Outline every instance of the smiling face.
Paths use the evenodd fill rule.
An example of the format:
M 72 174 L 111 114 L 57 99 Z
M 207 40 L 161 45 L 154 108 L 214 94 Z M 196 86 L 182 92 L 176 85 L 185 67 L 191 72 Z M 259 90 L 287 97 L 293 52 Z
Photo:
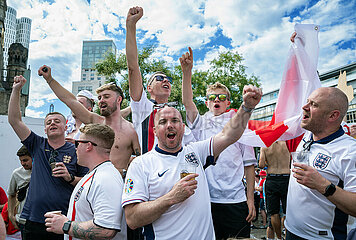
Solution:
M 214 116 L 218 116 L 226 112 L 226 110 L 230 105 L 231 103 L 227 97 L 225 101 L 222 101 L 217 97 L 213 100 L 206 99 L 208 100 L 205 102 L 207 107 L 210 109 L 208 110 L 214 114 Z M 224 94 L 228 96 L 226 91 L 222 89 L 215 89 L 213 90 L 207 91 L 207 96 L 209 96 L 211 94 L 217 95 L 220 94 Z
M 67 129 L 66 122 L 65 118 L 60 114 L 50 114 L 52 115 L 48 115 L 45 119 L 45 133 L 47 134 L 48 138 L 63 136 L 63 139 L 66 129 Z
M 177 152 L 182 146 L 182 140 L 185 126 L 183 125 L 181 114 L 174 108 L 167 106 L 157 111 L 155 118 L 155 123 L 154 132 L 158 139 L 158 147 L 168 152 Z
M 103 90 L 105 91 L 101 91 L 98 95 L 98 104 L 100 111 L 101 115 L 107 117 L 105 116 L 109 116 L 117 110 L 122 98 L 116 94 L 117 93 L 111 90 Z

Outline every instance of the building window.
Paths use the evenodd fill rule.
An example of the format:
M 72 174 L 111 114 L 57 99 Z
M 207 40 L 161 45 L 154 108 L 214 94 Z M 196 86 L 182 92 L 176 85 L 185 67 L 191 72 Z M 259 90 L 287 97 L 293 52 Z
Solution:
M 92 86 L 86 86 L 86 88 L 85 89 L 91 92 L 92 92 Z
M 80 86 L 78 86 L 78 92 L 86 89 L 84 88 L 86 87 Z

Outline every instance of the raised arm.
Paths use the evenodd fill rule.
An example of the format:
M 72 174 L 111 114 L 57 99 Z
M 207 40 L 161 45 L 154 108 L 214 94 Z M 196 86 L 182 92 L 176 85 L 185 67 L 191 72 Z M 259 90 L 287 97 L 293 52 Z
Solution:
M 198 111 L 193 101 L 193 95 L 191 79 L 192 78 L 193 56 L 193 52 L 191 48 L 189 47 L 189 51 L 182 55 L 183 56 L 179 59 L 181 65 L 183 77 L 182 75 L 182 103 L 184 104 L 186 111 L 186 115 L 189 121 L 189 122 L 193 123 L 197 117 Z
M 182 202 L 194 194 L 194 192 L 197 187 L 197 181 L 193 179 L 199 176 L 197 174 L 190 174 L 183 178 L 178 182 L 174 185 L 171 191 L 161 197 L 156 199 L 152 201 L 137 203 L 129 204 L 124 207 L 126 219 L 128 226 L 133 229 L 144 226 L 153 222 L 160 218 L 170 207 L 178 203 Z
M 138 59 L 138 53 L 136 39 L 136 24 L 139 19 L 143 16 L 143 9 L 140 7 L 134 7 L 129 9 L 127 16 L 126 23 L 126 54 L 128 70 L 129 90 L 131 98 L 135 101 L 139 101 L 141 98 L 143 87 L 142 78 L 139 66 Z
M 73 221 L 69 230 L 68 234 L 76 238 L 85 239 L 111 239 L 115 236 L 117 232 L 116 230 L 104 228 L 94 224 L 93 219 L 88 221 L 84 222 Z M 69 220 L 65 215 L 58 215 L 51 213 L 47 213 L 43 216 L 46 216 L 45 223 L 48 232 L 53 232 L 57 234 L 63 234 L 62 228 L 65 222 Z
M 51 68 L 48 66 L 44 65 L 38 69 L 38 74 L 44 78 L 49 86 L 58 98 L 69 107 L 72 111 L 79 119 L 79 120 L 85 124 L 92 123 L 99 123 L 101 122 L 100 118 L 102 117 L 97 114 L 89 111 L 76 99 L 76 98 L 73 94 L 62 86 L 54 79 L 53 78 L 51 74 Z M 47 70 L 45 73 L 43 70 L 46 66 Z
M 124 118 L 128 117 L 128 116 L 131 112 L 131 107 L 129 106 L 125 108 L 120 111 L 122 117 Z
M 22 120 L 21 116 L 20 105 L 20 93 L 22 88 L 26 82 L 26 79 L 22 76 L 16 76 L 15 78 L 14 76 L 14 81 L 8 107 L 8 119 L 9 123 L 12 127 L 17 135 L 20 139 L 22 141 L 24 140 L 30 135 L 31 131 L 24 123 Z
M 243 92 L 243 102 L 236 114 L 234 115 L 224 127 L 222 131 L 216 135 L 215 134 L 213 148 L 215 158 L 227 147 L 231 144 L 235 142 L 240 138 L 244 131 L 247 125 L 249 119 L 251 115 L 252 111 L 259 102 L 261 98 L 262 94 L 261 89 L 251 85 L 249 85 L 244 87 Z

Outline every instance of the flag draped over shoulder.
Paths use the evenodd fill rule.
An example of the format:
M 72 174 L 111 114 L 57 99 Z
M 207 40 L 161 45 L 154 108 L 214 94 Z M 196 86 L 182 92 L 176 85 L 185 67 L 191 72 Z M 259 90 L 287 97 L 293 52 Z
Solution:
M 260 147 L 268 147 L 274 142 L 278 140 L 287 140 L 295 138 L 304 133 L 304 130 L 299 126 L 302 118 L 302 107 L 306 102 L 307 97 L 316 89 L 322 86 L 317 73 L 317 66 L 319 50 L 318 39 L 319 26 L 312 24 L 295 24 L 295 30 L 297 34 L 294 42 L 289 50 L 288 57 L 285 67 L 278 98 L 277 104 L 271 122 L 249 121 L 248 128 L 238 141 L 246 145 Z

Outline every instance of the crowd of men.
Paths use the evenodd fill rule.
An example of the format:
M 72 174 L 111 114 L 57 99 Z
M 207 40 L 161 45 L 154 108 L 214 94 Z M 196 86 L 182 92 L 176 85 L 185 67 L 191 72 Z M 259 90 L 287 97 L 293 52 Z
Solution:
M 38 71 L 59 99 L 71 109 L 74 119 L 74 131 L 66 136 L 66 118 L 59 112 L 48 113 L 44 121 L 45 138 L 37 135 L 22 121 L 20 110 L 20 92 L 26 81 L 23 76 L 15 76 L 8 111 L 8 120 L 27 152 L 18 154 L 23 167 L 14 171 L 9 190 L 9 220 L 16 229 L 21 229 L 22 239 L 226 239 L 230 237 L 250 238 L 250 223 L 258 213 L 254 199 L 256 158 L 253 147 L 236 142 L 244 132 L 253 110 L 263 96 L 261 89 L 250 85 L 244 87 L 240 109 L 228 111 L 232 99 L 228 88 L 218 82 L 206 88 L 206 105 L 209 111 L 201 116 L 193 101 L 192 82 L 193 52 L 191 48 L 180 59 L 182 74 L 182 101 L 186 110 L 186 126 L 179 111 L 168 100 L 171 93 L 172 79 L 163 72 L 156 72 L 147 80 L 145 92 L 139 64 L 136 37 L 136 25 L 143 15 L 143 8 L 133 7 L 128 12 L 126 23 L 126 55 L 127 59 L 131 109 L 122 110 L 123 92 L 115 83 L 105 84 L 96 90 L 100 115 L 93 112 L 93 96 L 85 91 L 75 96 L 53 78 L 51 66 L 43 65 Z M 356 216 L 356 140 L 345 134 L 341 124 L 348 108 L 348 99 L 340 89 L 327 87 L 315 90 L 304 105 L 301 126 L 306 132 L 299 143 L 294 142 L 295 151 L 307 157 L 307 164 L 293 163 L 290 172 L 290 148 L 283 142 L 276 142 L 269 148 L 261 149 L 260 166 L 268 166 L 265 176 L 266 208 L 273 230 L 279 240 L 281 236 L 280 202 L 285 215 L 286 239 L 335 239 L 332 230 L 335 207 L 346 214 Z M 193 166 L 195 170 L 185 177 L 181 175 L 182 163 Z M 127 111 L 132 111 L 132 123 L 126 120 Z M 25 204 L 16 206 L 16 200 Z M 245 176 L 246 186 L 242 183 Z

